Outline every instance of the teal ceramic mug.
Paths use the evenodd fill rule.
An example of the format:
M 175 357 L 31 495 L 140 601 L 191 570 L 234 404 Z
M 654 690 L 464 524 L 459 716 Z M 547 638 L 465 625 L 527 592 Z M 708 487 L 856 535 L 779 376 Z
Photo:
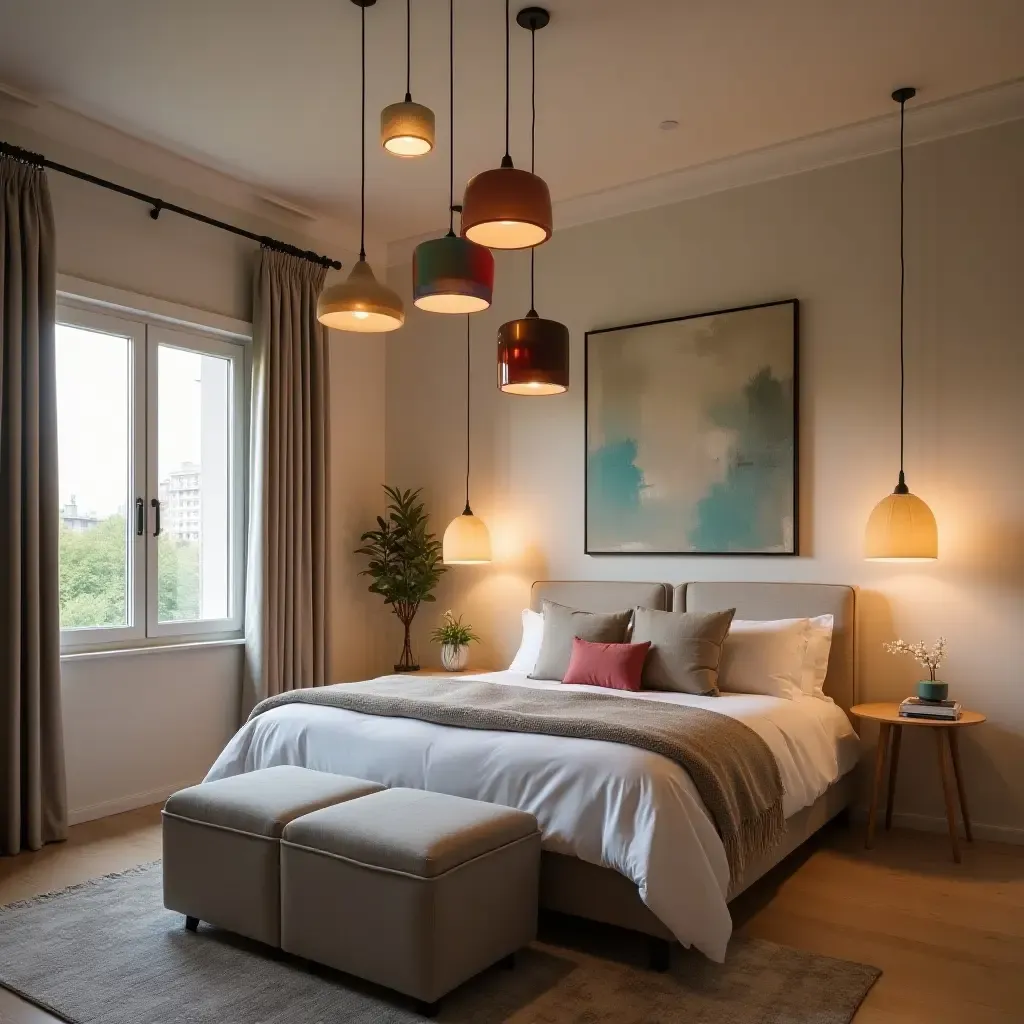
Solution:
M 918 697 L 923 700 L 934 701 L 942 701 L 948 699 L 948 683 L 932 680 L 922 680 L 918 681 L 916 689 Z

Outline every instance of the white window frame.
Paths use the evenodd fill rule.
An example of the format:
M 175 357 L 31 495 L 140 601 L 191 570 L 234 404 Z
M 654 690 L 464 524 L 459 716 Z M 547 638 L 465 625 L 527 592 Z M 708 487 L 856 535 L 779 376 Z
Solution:
M 200 642 L 240 641 L 244 621 L 245 539 L 248 522 L 247 502 L 250 410 L 251 323 L 63 275 L 58 275 L 58 321 L 131 339 L 131 418 L 128 534 L 133 539 L 128 569 L 130 624 L 126 626 L 61 630 L 62 654 L 68 656 Z M 231 572 L 229 588 L 229 616 L 225 619 L 166 623 L 158 622 L 155 514 L 150 501 L 159 498 L 157 450 L 157 346 L 162 343 L 175 345 L 179 347 L 229 359 L 233 419 L 230 425 L 230 518 Z M 142 536 L 136 535 L 135 497 L 143 497 L 146 527 Z

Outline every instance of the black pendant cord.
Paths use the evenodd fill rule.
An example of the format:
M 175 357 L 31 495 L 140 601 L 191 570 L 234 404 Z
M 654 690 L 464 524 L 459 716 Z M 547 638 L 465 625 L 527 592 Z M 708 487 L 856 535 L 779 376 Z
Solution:
M 530 32 L 531 46 L 531 146 L 530 169 L 531 173 L 535 173 L 536 110 L 536 85 L 535 50 L 536 30 L 531 28 Z M 536 317 L 535 302 L 535 247 L 531 247 L 530 252 L 530 312 Z
M 905 303 L 905 130 L 905 102 L 915 94 L 913 89 L 901 89 L 894 96 L 900 102 L 900 326 L 899 330 L 900 350 L 900 467 L 897 487 L 894 493 L 901 494 L 910 493 L 905 481 L 904 464 L 905 412 L 905 341 L 904 337 Z
M 472 515 L 469 498 L 470 464 L 470 422 L 471 370 L 471 336 L 470 317 L 467 313 L 466 320 L 466 366 L 467 382 L 466 405 L 466 503 L 463 515 Z
M 455 138 L 454 93 L 454 31 L 453 0 L 449 0 L 449 88 L 450 138 L 450 171 L 449 228 L 448 237 L 454 237 L 454 215 L 455 211 L 454 192 L 455 170 L 454 166 Z
M 407 34 L 406 70 L 407 86 L 405 97 L 405 102 L 408 103 L 412 101 L 411 90 L 411 0 L 407 0 L 406 22 Z
M 365 134 L 366 112 L 366 43 L 365 22 L 366 10 L 365 6 L 361 6 L 361 134 L 360 139 L 361 161 L 360 216 L 360 251 L 359 258 L 361 262 L 366 260 L 365 247 L 365 213 L 366 151 Z
M 501 167 L 512 167 L 513 165 L 510 153 L 510 11 L 509 0 L 505 0 L 505 152 L 501 163 Z
M 308 250 L 304 250 L 269 236 L 261 235 L 195 211 L 127 187 L 114 182 L 48 159 L 44 156 L 0 140 L 0 157 L 7 157 L 27 165 L 40 167 L 60 173 L 142 202 L 151 207 L 150 215 L 155 221 L 164 210 L 253 241 L 267 249 L 288 254 L 331 269 L 341 269 L 341 262 Z

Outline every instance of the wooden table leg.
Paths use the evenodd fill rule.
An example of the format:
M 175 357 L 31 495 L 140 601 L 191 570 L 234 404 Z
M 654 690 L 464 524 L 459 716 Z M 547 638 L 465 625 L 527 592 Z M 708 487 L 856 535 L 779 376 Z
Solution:
M 947 821 L 954 862 L 961 863 L 961 858 L 953 795 L 953 786 L 945 754 L 946 741 L 942 734 L 950 730 L 935 727 L 932 731 L 935 735 L 939 766 L 939 770 L 942 782 L 946 811 Z
M 891 728 L 893 732 L 890 755 L 890 764 L 885 822 L 885 831 L 891 830 L 894 801 L 903 726 L 894 724 Z
M 951 728 L 943 730 L 947 733 L 962 818 L 964 825 L 966 840 L 973 843 L 973 838 L 966 797 L 958 745 L 958 732 L 956 728 Z
M 879 733 L 876 751 L 874 776 L 865 845 L 866 849 L 871 849 L 873 845 L 878 806 L 883 782 L 886 754 L 892 727 L 890 723 L 882 722 L 879 728 Z

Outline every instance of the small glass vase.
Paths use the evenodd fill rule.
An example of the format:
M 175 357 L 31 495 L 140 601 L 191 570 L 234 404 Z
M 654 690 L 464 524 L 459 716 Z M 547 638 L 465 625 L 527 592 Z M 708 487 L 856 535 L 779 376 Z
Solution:
M 934 679 L 918 681 L 916 685 L 916 694 L 919 699 L 927 701 L 942 701 L 948 699 L 948 684 Z
M 441 647 L 441 662 L 444 669 L 449 672 L 458 672 L 464 670 L 468 661 L 469 645 L 461 645 L 444 643 Z

